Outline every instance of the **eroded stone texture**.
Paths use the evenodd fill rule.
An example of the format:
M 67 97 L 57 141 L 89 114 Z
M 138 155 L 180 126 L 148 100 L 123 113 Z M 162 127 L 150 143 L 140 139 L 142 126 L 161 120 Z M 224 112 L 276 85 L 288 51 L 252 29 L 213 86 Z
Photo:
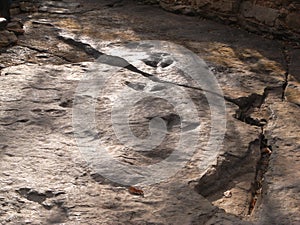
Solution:
M 195 21 L 195 18 L 171 14 L 155 7 L 140 5 L 127 0 L 110 7 L 111 1 L 76 1 L 43 1 L 43 5 L 37 5 L 39 12 L 26 19 L 24 35 L 20 36 L 18 45 L 10 48 L 1 54 L 0 125 L 0 179 L 1 183 L 0 194 L 1 203 L 0 220 L 3 224 L 193 224 L 299 224 L 299 171 L 298 165 L 299 151 L 299 104 L 292 90 L 298 90 L 298 50 L 279 42 L 268 40 L 246 32 L 209 21 Z M 87 145 L 101 140 L 115 159 L 128 165 L 143 166 L 159 162 L 172 153 L 177 143 L 180 132 L 196 131 L 199 139 L 195 153 L 181 169 L 161 182 L 149 185 L 137 184 L 145 196 L 130 194 L 126 185 L 111 181 L 93 168 L 85 159 L 75 137 Z M 132 51 L 120 51 L 122 45 L 130 47 L 130 42 L 149 39 L 176 42 L 190 49 L 206 61 L 212 76 L 216 78 L 224 93 L 226 104 L 226 133 L 219 152 L 208 152 L 205 148 L 211 127 L 211 109 L 205 97 L 206 92 L 191 88 L 197 84 L 175 68 L 174 62 L 163 49 L 137 57 Z M 149 123 L 155 117 L 166 126 L 167 136 L 155 151 L 137 151 L 121 142 L 113 128 L 111 113 L 113 104 L 117 104 L 121 113 L 116 116 L 121 119 L 126 107 L 122 102 L 126 103 L 135 96 L 141 96 L 146 93 L 170 93 L 170 87 L 179 88 L 194 102 L 200 120 L 182 119 L 167 99 L 155 98 L 143 98 L 131 109 L 128 122 L 133 133 L 140 138 L 149 136 Z M 130 62 L 131 66 L 123 69 L 118 67 L 113 75 L 109 77 L 93 103 L 93 91 L 98 90 L 95 82 L 83 89 L 79 99 L 77 85 L 90 73 L 100 68 L 96 58 L 104 54 L 117 58 L 119 63 Z M 85 104 L 95 103 L 95 120 L 96 132 L 87 126 L 83 137 L 75 128 L 73 108 L 80 99 Z M 186 104 L 186 99 L 171 95 L 178 104 Z M 265 148 L 266 143 L 273 153 L 265 160 Z M 109 175 L 114 176 L 117 171 L 111 170 L 111 164 L 105 163 Z M 128 124 L 118 119 L 116 123 L 123 129 Z M 213 156 L 210 162 L 203 160 L 204 156 Z M 146 74 L 154 74 L 155 78 L 147 79 Z M 268 140 L 262 144 L 262 136 Z M 83 113 L 90 113 L 83 107 Z M 124 94 L 118 95 L 123 90 Z
M 299 198 L 297 194 L 299 191 L 299 183 L 297 177 L 299 176 L 299 172 L 296 168 L 297 162 L 299 159 L 299 155 L 298 151 L 299 147 L 299 143 L 298 138 L 300 131 L 298 120 L 298 115 L 299 105 L 287 102 L 283 102 L 271 95 L 267 102 L 275 117 L 272 119 L 267 127 L 266 133 L 273 147 L 273 152 L 270 158 L 269 168 L 265 175 L 265 179 L 263 183 L 263 190 L 260 202 L 259 210 L 255 211 L 254 217 L 256 217 L 260 224 L 268 224 L 272 223 L 279 224 L 295 224 L 299 223 L 299 205 L 298 207 Z M 294 124 L 293 127 L 293 131 L 288 129 L 290 123 Z M 283 110 L 288 108 L 288 111 Z
M 14 33 L 6 30 L 2 30 L 1 32 L 0 30 L 0 47 L 7 47 L 7 46 L 15 44 L 18 40 Z
M 269 33 L 282 38 L 297 40 L 299 39 L 299 3 L 296 1 L 263 1 L 245 0 L 241 1 L 237 0 L 228 1 L 214 0 L 216 1 L 199 0 L 185 1 L 163 0 L 159 4 L 166 10 L 184 14 L 195 15 L 195 14 L 203 16 L 207 18 L 221 20 L 225 22 L 234 22 L 251 31 Z
M 269 26 L 274 26 L 275 21 L 278 17 L 279 13 L 279 11 L 274 9 L 269 9 L 269 8 L 257 5 L 251 5 L 253 4 L 249 1 L 250 2 L 243 2 L 241 6 L 241 13 L 244 17 L 249 18 L 253 18 Z

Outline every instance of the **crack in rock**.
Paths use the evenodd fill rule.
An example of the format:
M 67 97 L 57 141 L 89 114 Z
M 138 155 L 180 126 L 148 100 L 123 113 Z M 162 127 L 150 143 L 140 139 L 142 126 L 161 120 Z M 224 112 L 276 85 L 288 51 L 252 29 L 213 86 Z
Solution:
M 268 145 L 268 141 L 262 131 L 259 136 L 260 148 L 260 157 L 258 161 L 257 162 L 255 176 L 254 180 L 251 185 L 251 197 L 249 205 L 248 215 L 251 215 L 257 203 L 259 196 L 261 196 L 262 190 L 262 183 L 264 180 L 264 175 L 267 171 L 268 170 L 269 160 L 272 153 L 272 146 Z
M 259 108 L 264 104 L 265 100 L 270 92 L 275 91 L 277 91 L 277 89 L 281 89 L 281 87 L 266 87 L 262 95 L 255 93 L 253 93 L 246 97 L 241 97 L 234 99 L 226 97 L 223 97 L 229 102 L 233 103 L 239 107 L 236 111 L 236 114 L 233 116 L 237 119 L 250 125 L 259 126 L 257 127 L 262 127 L 266 124 L 266 120 L 265 118 L 259 119 L 250 117 L 255 110 L 255 109 Z
M 227 97 L 222 96 L 210 90 L 205 89 L 188 85 L 184 84 L 176 83 L 169 81 L 162 80 L 152 74 L 142 71 L 131 64 L 125 59 L 121 57 L 117 56 L 108 55 L 104 53 L 99 51 L 91 46 L 90 44 L 84 43 L 80 41 L 74 40 L 73 38 L 67 37 L 59 33 L 58 38 L 59 39 L 68 44 L 72 46 L 74 46 L 80 49 L 86 53 L 87 54 L 98 60 L 98 62 L 113 66 L 124 68 L 129 70 L 130 71 L 137 73 L 149 79 L 154 82 L 166 84 L 170 84 L 190 89 L 204 91 L 215 95 L 223 98 L 224 97 L 224 99 L 230 101 L 231 99 Z M 164 66 L 165 67 L 170 65 L 174 62 L 167 59 L 165 61 L 163 60 L 158 63 L 157 66 Z M 125 84 L 128 85 L 129 83 Z

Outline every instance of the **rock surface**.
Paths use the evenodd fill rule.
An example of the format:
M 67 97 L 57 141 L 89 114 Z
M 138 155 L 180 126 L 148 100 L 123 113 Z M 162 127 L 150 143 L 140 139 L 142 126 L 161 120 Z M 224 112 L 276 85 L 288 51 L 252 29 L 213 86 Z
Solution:
M 45 1 L 23 6 L 22 12 L 32 12 L 29 8 L 36 8 L 36 13 L 15 15 L 24 21 L 25 34 L 19 37 L 18 44 L 1 52 L 0 129 L 0 181 L 2 185 L 0 189 L 0 224 L 218 224 L 299 224 L 299 218 L 299 141 L 300 128 L 299 119 L 299 50 L 287 43 L 269 40 L 244 31 L 205 20 L 168 13 L 155 6 L 147 6 L 124 0 L 110 6 L 111 1 Z M 193 51 L 208 64 L 205 74 L 215 78 L 223 91 L 226 111 L 219 111 L 220 98 L 205 87 L 197 88 L 197 82 L 185 74 L 183 68 L 192 73 L 191 62 L 183 55 L 164 45 L 158 48 L 146 43 L 141 44 L 140 40 L 162 40 L 179 44 Z M 183 143 L 177 162 L 184 162 L 177 171 L 170 164 L 159 174 L 143 169 L 164 161 L 175 152 L 179 143 Z M 120 163 L 136 170 L 140 177 L 126 181 L 128 171 L 118 170 L 105 155 L 93 150 L 101 144 L 106 148 L 111 156 Z M 225 131 L 224 140 L 213 139 L 221 148 L 217 151 L 209 151 L 207 146 L 209 138 L 216 137 L 218 133 L 211 133 L 212 128 Z M 157 146 L 157 140 L 147 142 L 147 137 L 155 138 L 155 134 L 166 135 Z M 144 195 L 134 195 L 127 190 L 133 184 Z M 166 174 L 164 179 L 147 184 L 142 181 L 161 177 Z M 215 96 L 216 101 L 210 103 L 209 96 Z M 221 122 L 224 116 L 226 120 L 226 126 Z
M 161 7 L 168 11 L 190 15 L 198 15 L 207 18 L 222 21 L 228 24 L 233 23 L 237 24 L 246 29 L 251 31 L 265 34 L 271 37 L 275 36 L 282 39 L 288 39 L 298 41 L 300 37 L 299 20 L 299 14 L 300 6 L 298 1 L 291 1 L 281 0 L 277 1 L 243 0 L 229 0 L 225 1 L 215 0 L 184 0 L 180 1 L 174 0 L 160 0 L 159 3 Z
M 1 32 L 0 30 L 0 47 L 7 47 L 7 46 L 15 44 L 18 40 L 15 34 L 12 32 L 6 30 L 2 30 Z

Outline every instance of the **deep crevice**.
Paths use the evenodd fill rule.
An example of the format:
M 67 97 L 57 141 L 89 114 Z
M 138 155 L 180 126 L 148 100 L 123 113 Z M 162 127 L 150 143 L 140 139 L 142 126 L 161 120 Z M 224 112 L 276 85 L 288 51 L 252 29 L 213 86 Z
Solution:
M 149 79 L 154 82 L 166 84 L 170 84 L 190 89 L 202 91 L 209 93 L 210 93 L 221 98 L 223 98 L 227 101 L 232 102 L 232 99 L 229 98 L 218 93 L 213 92 L 213 91 L 197 87 L 184 84 L 176 83 L 169 81 L 162 80 L 155 76 L 155 75 L 142 71 L 131 64 L 125 59 L 121 57 L 118 56 L 108 55 L 104 53 L 99 51 L 91 46 L 90 44 L 84 43 L 80 41 L 74 40 L 73 38 L 67 37 L 60 35 L 58 35 L 58 39 L 61 40 L 67 44 L 78 48 L 85 52 L 86 54 L 91 56 L 95 59 L 102 63 L 109 65 L 127 69 L 128 70 L 139 74 Z M 171 63 L 174 63 L 172 62 L 162 62 L 164 63 L 160 66 L 167 66 Z
M 248 215 L 251 215 L 253 211 L 256 206 L 258 198 L 261 196 L 262 190 L 262 183 L 264 179 L 264 174 L 268 171 L 269 159 L 272 152 L 272 146 L 268 145 L 268 141 L 264 134 L 264 127 L 267 123 L 267 119 L 260 119 L 260 120 L 252 118 L 251 115 L 254 112 L 255 108 L 260 108 L 264 104 L 266 99 L 271 91 L 276 91 L 279 87 L 266 87 L 262 95 L 254 93 L 246 97 L 236 98 L 238 99 L 232 99 L 232 102 L 240 108 L 236 112 L 235 117 L 241 121 L 251 125 L 257 126 L 261 127 L 261 131 L 258 140 L 259 140 L 260 158 L 256 162 L 256 168 L 254 180 L 251 184 L 251 188 L 250 192 L 251 194 L 248 211 Z M 282 90 L 283 96 L 285 87 L 283 85 Z M 288 69 L 287 72 L 288 75 Z
M 262 128 L 262 131 L 259 137 L 260 145 L 260 152 L 261 154 L 256 166 L 256 171 L 254 180 L 251 185 L 251 198 L 249 204 L 248 215 L 251 215 L 256 205 L 258 199 L 261 195 L 262 191 L 262 184 L 264 180 L 264 174 L 267 172 L 269 163 L 270 157 L 272 153 L 272 146 L 268 145 L 268 141 L 266 138 Z
M 224 191 L 229 189 L 230 183 L 237 177 L 241 175 L 246 173 L 251 172 L 252 165 L 253 157 L 255 157 L 255 152 L 258 148 L 259 144 L 259 140 L 257 139 L 249 143 L 247 152 L 242 156 L 238 156 L 225 152 L 221 157 L 224 158 L 219 161 L 215 167 L 212 173 L 207 173 L 199 180 L 197 185 L 195 186 L 195 190 L 200 194 L 205 197 L 209 197 L 215 193 L 220 192 L 220 199 Z
M 222 193 L 234 187 L 233 181 L 243 174 L 250 173 L 248 172 L 255 174 L 254 179 L 251 183 L 251 188 L 249 189 L 250 195 L 247 199 L 248 209 L 246 209 L 245 214 L 251 215 L 257 204 L 257 200 L 260 198 L 262 191 L 262 183 L 264 179 L 264 175 L 268 169 L 269 159 L 272 152 L 272 146 L 268 145 L 268 141 L 264 134 L 264 126 L 268 123 L 267 118 L 258 119 L 250 117 L 255 110 L 263 105 L 269 93 L 277 93 L 282 90 L 281 87 L 266 87 L 262 95 L 253 93 L 248 96 L 235 99 L 225 97 L 226 100 L 238 106 L 236 113 L 235 118 L 247 124 L 255 126 L 261 127 L 261 131 L 259 134 L 257 139 L 249 143 L 248 152 L 242 157 L 226 152 L 219 157 L 223 157 L 221 163 L 217 163 L 213 172 L 208 173 L 203 176 L 195 187 L 197 192 L 210 200 L 216 200 L 222 198 Z M 218 192 L 218 196 L 212 199 L 212 196 L 216 196 Z M 254 167 L 256 171 L 252 171 Z
M 252 94 L 246 97 L 242 97 L 234 99 L 225 97 L 227 101 L 229 101 L 233 103 L 239 107 L 236 111 L 236 114 L 233 116 L 237 119 L 250 125 L 252 125 L 260 127 L 264 126 L 266 124 L 266 120 L 264 119 L 260 119 L 252 118 L 251 115 L 254 111 L 256 108 L 260 108 L 265 101 L 266 98 L 271 88 L 267 87 L 266 89 L 265 87 L 263 94 L 261 95 L 256 93 L 252 93 Z

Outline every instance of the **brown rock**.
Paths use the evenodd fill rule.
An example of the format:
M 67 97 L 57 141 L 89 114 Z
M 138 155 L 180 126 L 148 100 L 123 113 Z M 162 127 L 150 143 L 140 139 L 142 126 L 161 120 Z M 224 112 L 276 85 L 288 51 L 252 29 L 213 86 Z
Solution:
M 300 83 L 294 81 L 293 83 L 291 80 L 286 88 L 285 93 L 286 100 L 299 106 L 300 106 Z
M 19 3 L 19 7 L 21 12 L 32 12 L 36 11 L 36 5 L 35 7 L 34 3 L 22 1 L 22 2 Z
M 85 3 L 79 19 L 66 14 L 53 14 L 43 23 L 34 23 L 42 14 L 27 19 L 28 32 L 22 37 L 22 46 L 15 46 L 1 54 L 0 99 L 0 183 L 0 194 L 1 206 L 0 221 L 4 224 L 103 224 L 107 225 L 126 224 L 143 225 L 188 224 L 192 225 L 299 224 L 299 137 L 299 106 L 288 101 L 281 101 L 281 88 L 284 78 L 282 58 L 282 44 L 230 27 L 206 20 L 167 13 L 155 7 L 143 6 L 125 1 L 123 6 L 110 9 L 102 7 L 103 1 L 81 1 Z M 104 176 L 93 176 L 93 168 L 84 159 L 74 137 L 74 106 L 79 102 L 75 98 L 85 104 L 94 103 L 94 108 L 90 111 L 81 108 L 85 137 L 83 147 L 91 143 L 104 144 L 116 160 L 132 168 L 142 167 L 146 169 L 135 169 L 139 178 L 152 171 L 146 167 L 166 159 L 177 146 L 182 134 L 190 134 L 196 130 L 201 135 L 188 135 L 183 150 L 189 150 L 194 136 L 197 145 L 192 157 L 180 156 L 180 160 L 188 160 L 174 175 L 152 185 L 134 184 L 143 187 L 146 198 L 129 195 L 127 186 L 112 182 Z M 217 105 L 216 101 L 209 107 L 203 91 L 176 86 L 176 82 L 190 84 L 182 71 L 176 70 L 177 63 L 168 58 L 169 49 L 160 48 L 155 57 L 149 52 L 141 52 L 140 58 L 134 52 L 135 46 L 128 40 L 145 39 L 167 38 L 172 42 L 186 45 L 209 63 L 210 76 L 215 76 L 226 97 L 226 126 L 218 119 L 215 124 L 219 129 L 226 128 L 225 139 L 219 140 L 221 151 L 210 151 L 205 147 L 212 127 L 211 112 Z M 132 59 L 136 67 L 166 81 L 172 81 L 175 85 L 170 85 L 145 78 L 139 73 L 123 69 L 109 76 L 100 90 L 95 86 L 97 79 L 92 79 L 90 85 L 83 88 L 81 98 L 76 95 L 79 81 L 85 82 L 88 72 L 95 72 L 95 77 L 106 70 L 105 64 L 95 68 L 96 61 L 86 55 L 96 50 L 91 46 L 104 53 L 126 58 Z M 115 124 L 124 129 L 128 124 L 132 133 L 139 139 L 145 140 L 153 130 L 154 135 L 161 130 L 159 125 L 165 125 L 167 133 L 159 146 L 151 151 L 136 151 L 119 140 L 112 125 L 111 107 L 119 106 L 119 119 Z M 191 110 L 181 96 L 170 95 L 171 89 L 185 92 L 196 106 L 197 119 L 178 116 L 175 105 L 186 111 Z M 266 118 L 263 130 L 273 150 L 269 160 L 263 161 L 264 166 L 257 163 L 260 158 L 270 154 L 261 154 L 261 126 L 249 122 Z M 134 96 L 141 97 L 145 94 L 152 96 L 155 92 L 170 98 L 141 98 L 130 109 L 128 121 L 123 119 L 124 110 Z M 112 164 L 103 159 L 104 169 L 114 177 L 128 172 L 128 170 L 112 170 Z M 77 40 L 76 45 L 69 44 L 56 37 L 58 27 L 61 33 Z M 296 57 L 291 57 L 291 74 L 295 75 L 299 62 Z M 244 110 L 252 119 L 239 120 L 233 116 Z M 251 197 L 251 182 L 258 186 L 254 190 L 263 197 Z M 49 1 L 48 9 L 53 9 L 53 4 L 63 4 L 67 1 Z M 227 199 L 222 195 L 229 190 L 233 195 Z M 121 51 L 124 41 L 131 50 Z M 99 151 L 99 158 L 94 157 L 92 163 L 104 158 Z M 92 124 L 86 121 L 91 115 L 95 116 Z M 96 97 L 91 95 L 92 91 L 99 93 Z M 87 153 L 93 153 L 93 149 L 87 148 Z M 151 49 L 151 45 L 144 45 L 145 49 Z M 253 210 L 251 216 L 247 215 L 249 209 Z M 82 46 L 91 51 L 82 51 Z M 175 104 L 168 104 L 171 98 Z M 169 172 L 168 167 L 161 172 Z M 264 89 L 269 91 L 266 97 Z M 291 82 L 288 88 L 295 84 Z
M 261 6 L 252 4 L 250 1 L 246 1 L 241 4 L 241 13 L 244 17 L 249 18 L 253 18 L 260 22 L 270 26 L 273 26 L 275 22 L 276 18 L 278 18 L 278 17 L 280 13 L 279 11 L 271 8 Z
M 6 27 L 7 30 L 13 32 L 17 35 L 23 34 L 24 33 L 23 24 L 21 22 L 17 21 L 13 21 L 13 22 L 8 23 Z
M 289 71 L 290 75 L 289 80 L 294 81 L 300 82 L 300 49 L 291 49 L 289 52 L 290 56 L 290 60 Z
M 15 34 L 12 32 L 5 30 L 1 31 L 0 32 L 0 47 L 6 47 L 10 45 L 15 44 L 18 40 Z
M 300 220 L 300 211 L 299 204 L 300 200 L 299 195 L 299 180 L 300 172 L 298 160 L 300 156 L 299 147 L 300 143 L 299 141 L 300 127 L 299 106 L 286 101 L 282 102 L 279 98 L 275 99 L 272 97 L 267 101 L 276 116 L 266 128 L 266 132 L 269 136 L 270 140 L 274 147 L 270 157 L 269 168 L 265 174 L 262 189 L 262 194 L 261 203 L 255 211 L 253 216 L 259 220 L 258 224 L 299 224 Z
M 20 14 L 21 11 L 20 8 L 14 8 L 10 9 L 11 16 L 14 17 L 16 15 Z
M 298 12 L 294 12 L 296 13 L 291 13 L 287 15 L 286 20 L 287 26 L 293 30 L 299 33 L 300 33 L 300 13 Z

